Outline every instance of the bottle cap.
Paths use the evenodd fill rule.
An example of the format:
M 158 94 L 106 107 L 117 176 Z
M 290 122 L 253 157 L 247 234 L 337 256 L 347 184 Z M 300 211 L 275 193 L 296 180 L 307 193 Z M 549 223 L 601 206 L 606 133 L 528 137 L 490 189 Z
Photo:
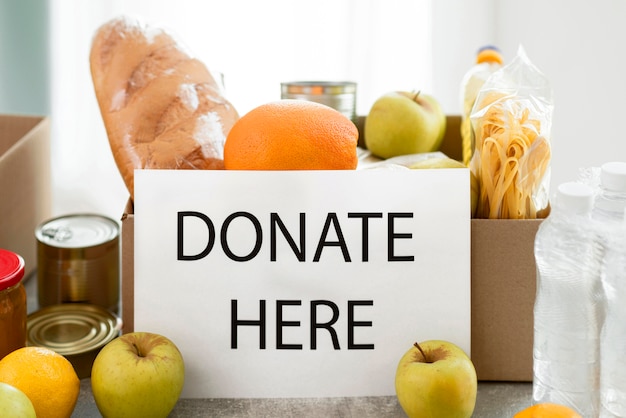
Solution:
M 25 264 L 22 257 L 8 250 L 0 249 L 0 290 L 3 290 L 13 286 L 21 281 L 24 275 Z
M 568 212 L 582 214 L 586 214 L 591 212 L 593 205 L 593 189 L 589 186 L 585 184 L 577 182 L 567 182 L 559 185 L 557 189 L 556 200 L 556 204 L 559 208 Z
M 497 47 L 488 45 L 479 49 L 477 54 L 476 61 L 477 64 L 484 63 L 496 63 L 501 64 L 503 63 L 503 59 L 501 54 Z
M 626 192 L 626 162 L 607 162 L 601 166 L 600 180 L 602 187 L 610 190 Z

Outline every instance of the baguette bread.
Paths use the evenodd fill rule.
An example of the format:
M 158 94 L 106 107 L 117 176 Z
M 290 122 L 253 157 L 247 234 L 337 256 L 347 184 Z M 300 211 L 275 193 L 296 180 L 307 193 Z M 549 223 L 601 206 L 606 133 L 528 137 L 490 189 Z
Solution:
M 96 96 L 114 159 L 132 198 L 134 197 L 134 169 L 223 169 L 223 148 L 226 136 L 239 115 L 233 105 L 225 98 L 219 85 L 203 63 L 191 57 L 172 36 L 163 30 L 149 27 L 127 17 L 118 17 L 102 25 L 96 32 L 91 44 L 90 61 L 91 74 Z

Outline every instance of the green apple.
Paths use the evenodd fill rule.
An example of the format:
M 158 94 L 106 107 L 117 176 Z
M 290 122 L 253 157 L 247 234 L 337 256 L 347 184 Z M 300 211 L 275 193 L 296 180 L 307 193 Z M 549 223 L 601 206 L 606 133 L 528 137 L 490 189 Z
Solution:
M 0 417 L 7 418 L 36 418 L 36 413 L 33 404 L 24 392 L 13 386 L 7 383 L 0 382 Z
M 394 91 L 379 97 L 372 106 L 364 122 L 364 142 L 367 149 L 377 156 L 386 159 L 394 156 L 438 151 L 445 134 L 446 124 L 446 116 L 437 100 L 428 94 L 399 91 Z
M 420 343 L 415 343 L 403 356 L 400 360 L 396 371 L 395 382 L 396 395 L 401 406 L 409 418 L 467 418 L 471 417 L 475 407 L 477 392 L 477 377 L 473 363 L 461 348 L 450 342 L 438 340 L 431 340 Z
M 92 367 L 91 380 L 92 391 L 98 409 L 104 418 L 113 417 L 167 417 L 174 407 L 179 398 L 183 388 L 185 371 L 183 358 L 178 348 L 170 339 L 158 334 L 146 332 L 126 333 L 105 345 L 95 359 Z

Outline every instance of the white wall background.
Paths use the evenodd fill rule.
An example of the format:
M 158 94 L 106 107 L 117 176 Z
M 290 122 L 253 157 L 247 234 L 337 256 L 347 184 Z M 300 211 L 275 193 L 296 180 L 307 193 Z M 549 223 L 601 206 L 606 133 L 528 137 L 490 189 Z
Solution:
M 626 51 L 621 44 L 626 38 L 626 2 L 622 0 L 523 0 L 325 0 L 311 1 L 267 0 L 263 2 L 252 0 L 161 0 L 0 0 L 0 67 L 0 113 L 40 113 L 48 96 L 32 94 L 33 107 L 27 109 L 11 94 L 28 91 L 15 69 L 28 64 L 16 58 L 48 38 L 51 56 L 49 85 L 52 122 L 54 202 L 55 214 L 90 210 L 118 218 L 128 196 L 112 158 L 93 91 L 88 65 L 91 36 L 100 24 L 121 13 L 135 15 L 173 30 L 201 60 L 213 69 L 225 74 L 226 92 L 241 114 L 262 102 L 279 98 L 279 82 L 295 79 L 350 79 L 358 82 L 358 113 L 365 114 L 377 96 L 393 89 L 417 89 L 430 92 L 439 99 L 448 114 L 459 113 L 459 81 L 473 61 L 476 48 L 488 43 L 498 45 L 509 61 L 522 43 L 530 59 L 553 82 L 555 105 L 553 132 L 552 185 L 577 177 L 578 169 L 612 160 L 626 160 L 626 145 L 619 125 L 626 110 L 626 82 L 622 72 L 626 63 Z M 19 21 L 35 8 L 50 9 L 50 33 L 45 24 Z M 32 81 L 48 70 L 42 63 L 20 73 Z M 14 38 L 16 27 L 29 26 L 31 35 Z
M 518 45 L 522 44 L 531 60 L 553 83 L 555 109 L 552 133 L 552 190 L 558 183 L 575 179 L 580 168 L 600 165 L 605 162 L 617 160 L 626 161 L 626 140 L 621 124 L 626 114 L 626 78 L 624 74 L 626 67 L 626 2 L 619 0 L 588 1 L 584 0 L 484 0 L 474 1 L 452 0 L 434 0 L 433 90 L 451 113 L 459 111 L 456 80 L 461 77 L 476 45 L 494 42 L 504 53 L 507 60 L 515 55 Z
M 506 1 L 506 7 L 499 8 L 498 17 L 501 23 L 499 42 L 507 49 L 512 49 L 517 42 L 522 42 L 530 56 L 553 82 L 556 103 L 553 136 L 553 185 L 572 179 L 580 167 L 600 165 L 605 162 L 615 160 L 626 161 L 626 141 L 621 124 L 626 114 L 626 79 L 624 73 L 626 66 L 626 50 L 624 42 L 626 38 L 626 2 L 617 0 L 585 1 L 547 1 L 531 0 L 524 2 Z M 535 23 L 528 26 L 524 21 Z

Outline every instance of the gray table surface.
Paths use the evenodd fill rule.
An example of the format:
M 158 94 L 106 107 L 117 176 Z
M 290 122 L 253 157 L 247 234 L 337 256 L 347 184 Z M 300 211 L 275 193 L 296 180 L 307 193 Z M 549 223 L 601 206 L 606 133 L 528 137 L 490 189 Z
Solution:
M 230 417 L 296 417 L 303 418 L 312 417 L 337 418 L 341 417 L 380 418 L 406 416 L 394 396 L 386 397 L 348 398 L 343 397 L 333 398 L 285 399 L 180 399 L 170 415 L 171 418 Z M 512 418 L 515 413 L 532 404 L 532 383 L 496 382 L 479 382 L 476 406 L 473 417 L 482 418 Z M 81 380 L 80 395 L 71 418 L 101 418 L 94 400 L 89 377 Z M 35 310 L 37 303 L 36 279 L 30 277 L 26 283 L 29 311 Z
M 366 398 L 330 398 L 308 399 L 180 399 L 169 417 L 191 418 L 200 417 L 274 417 L 356 417 L 363 418 L 402 417 L 406 417 L 395 397 L 368 397 Z M 531 404 L 532 383 L 479 382 L 477 401 L 473 417 L 484 418 L 511 418 L 516 413 Z M 79 418 L 101 417 L 92 395 L 90 379 L 81 379 L 81 389 L 78 401 L 72 417 Z

